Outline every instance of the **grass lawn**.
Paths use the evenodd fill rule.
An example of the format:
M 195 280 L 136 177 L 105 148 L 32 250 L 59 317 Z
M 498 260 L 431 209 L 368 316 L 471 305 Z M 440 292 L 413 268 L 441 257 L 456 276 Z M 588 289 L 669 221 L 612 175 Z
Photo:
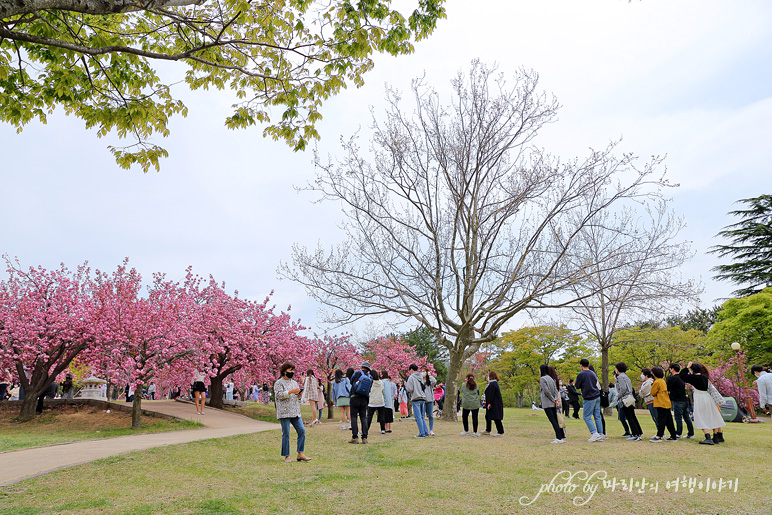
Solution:
M 224 406 L 225 410 L 230 412 L 239 414 L 258 420 L 277 423 L 276 414 L 276 410 L 274 404 L 269 404 L 267 405 L 256 402 L 248 402 L 242 406 L 236 407 Z M 303 409 L 302 413 L 305 419 L 310 419 L 311 411 L 309 406 L 303 406 L 302 409 Z M 323 416 L 324 418 L 326 415 L 326 409 Z
M 273 431 L 161 448 L 119 456 L 55 472 L 0 489 L 0 514 L 256 514 L 271 513 L 342 514 L 346 513 L 495 514 L 530 513 L 654 514 L 659 513 L 768 514 L 772 479 L 765 465 L 772 449 L 772 424 L 731 424 L 726 428 L 725 445 L 699 446 L 696 439 L 657 444 L 622 440 L 619 422 L 609 420 L 609 441 L 598 443 L 587 443 L 588 431 L 581 420 L 568 420 L 568 444 L 549 445 L 554 435 L 546 417 L 541 411 L 506 409 L 504 438 L 459 436 L 461 423 L 436 423 L 437 438 L 413 439 L 416 429 L 414 421 L 396 422 L 390 436 L 371 431 L 369 445 L 351 445 L 345 442 L 351 435 L 335 422 L 307 428 L 306 454 L 314 459 L 309 463 L 284 464 L 280 456 L 280 432 Z M 666 490 L 666 482 L 684 477 L 698 481 L 740 478 L 738 491 Z M 560 472 L 597 474 L 587 483 L 575 476 L 571 483 L 579 486 L 574 492 L 544 492 L 529 506 L 521 506 L 532 498 Z M 612 491 L 597 477 L 605 474 L 607 479 L 659 482 L 659 491 Z M 653 434 L 652 420 L 642 412 L 639 417 L 647 436 Z M 596 488 L 595 493 L 582 491 L 585 485 Z M 294 430 L 291 438 L 294 455 Z
M 18 407 L 0 404 L 0 452 L 16 450 L 24 448 L 85 440 L 106 438 L 133 434 L 172 431 L 202 427 L 199 423 L 191 421 L 181 421 L 147 417 L 142 417 L 142 428 L 138 430 L 131 430 L 131 414 L 114 410 L 109 414 L 96 407 L 84 405 L 65 405 L 46 407 L 43 413 L 28 423 L 19 423 L 15 421 L 18 414 Z

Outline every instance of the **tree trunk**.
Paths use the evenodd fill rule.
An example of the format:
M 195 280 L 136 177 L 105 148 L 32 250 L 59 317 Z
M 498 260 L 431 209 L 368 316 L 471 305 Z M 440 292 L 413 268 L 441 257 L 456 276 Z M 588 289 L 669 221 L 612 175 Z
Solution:
M 602 370 L 601 373 L 601 386 L 604 390 L 608 391 L 608 387 L 609 383 L 608 379 L 609 361 L 609 349 L 610 345 L 602 343 L 601 346 L 601 356 L 602 360 L 601 365 Z
M 442 420 L 454 422 L 458 420 L 457 416 L 457 412 L 455 408 L 456 402 L 456 393 L 459 381 L 459 376 L 463 363 L 463 357 L 464 351 L 457 351 L 449 348 L 449 365 L 446 378 L 446 393 L 444 407 L 442 414 Z M 450 405 L 451 409 L 446 409 Z
M 222 409 L 223 407 L 223 381 L 225 377 L 224 375 L 219 375 L 211 378 L 211 383 L 209 389 L 209 398 L 208 405 L 213 408 Z
M 333 419 L 334 415 L 334 405 L 332 401 L 332 383 L 329 379 L 327 385 L 327 396 L 328 414 L 327 418 L 329 420 Z
M 135 390 L 132 408 L 132 429 L 141 429 L 141 409 L 142 387 L 140 386 Z
M 43 392 L 43 390 L 33 389 L 31 386 L 28 392 L 25 388 L 24 398 L 21 402 L 21 407 L 19 417 L 19 422 L 26 422 L 33 419 L 36 415 L 36 410 L 38 398 Z

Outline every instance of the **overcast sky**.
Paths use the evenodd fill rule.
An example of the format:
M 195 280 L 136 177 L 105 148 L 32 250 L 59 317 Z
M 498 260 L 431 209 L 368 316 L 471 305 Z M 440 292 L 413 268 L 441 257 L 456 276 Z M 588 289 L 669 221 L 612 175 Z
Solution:
M 441 94 L 447 94 L 451 77 L 477 57 L 509 75 L 523 65 L 540 73 L 542 89 L 555 94 L 562 105 L 558 122 L 545 129 L 536 143 L 565 158 L 586 154 L 589 147 L 602 148 L 611 140 L 624 137 L 619 150 L 642 156 L 665 155 L 669 179 L 681 185 L 673 194 L 672 207 L 687 220 L 683 238 L 692 241 L 696 255 L 682 274 L 703 280 L 705 308 L 732 292 L 732 285 L 712 281 L 710 268 L 719 262 L 704 252 L 717 241 L 712 236 L 733 220 L 725 215 L 736 200 L 772 192 L 772 3 L 762 0 L 738 2 L 650 0 L 636 1 L 448 0 L 447 15 L 431 38 L 418 44 L 414 55 L 395 58 L 380 55 L 363 88 L 346 91 L 323 108 L 321 153 L 336 153 L 339 139 L 369 125 L 369 106 L 381 106 L 386 82 L 406 92 L 411 79 L 423 73 Z M 120 170 L 105 147 L 115 141 L 98 138 L 77 119 L 55 113 L 46 125 L 32 123 L 20 134 L 0 124 L 0 251 L 20 258 L 24 265 L 56 266 L 60 261 L 73 268 L 87 259 L 96 268 L 112 270 L 127 256 L 146 278 L 158 270 L 180 278 L 188 265 L 201 275 L 211 274 L 246 297 L 262 298 L 273 289 L 279 309 L 291 304 L 293 315 L 318 330 L 317 307 L 298 285 L 276 279 L 276 265 L 289 259 L 292 244 L 331 244 L 339 240 L 337 206 L 312 204 L 313 196 L 294 190 L 313 178 L 312 152 L 294 153 L 283 144 L 263 139 L 261 127 L 233 133 L 222 126 L 232 99 L 225 93 L 207 92 L 192 94 L 179 87 L 175 93 L 185 100 L 191 114 L 171 122 L 171 136 L 158 142 L 170 152 L 159 173 Z

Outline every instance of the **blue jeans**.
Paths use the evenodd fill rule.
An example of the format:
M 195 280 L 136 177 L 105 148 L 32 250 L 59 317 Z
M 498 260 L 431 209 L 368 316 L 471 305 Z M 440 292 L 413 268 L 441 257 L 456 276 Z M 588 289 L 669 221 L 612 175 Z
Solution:
M 434 421 L 433 411 L 434 407 L 434 401 L 425 401 L 425 408 L 428 420 L 428 428 L 429 432 L 433 431 Z
M 591 434 L 592 433 L 600 432 L 603 427 L 601 420 L 601 416 L 600 397 L 590 400 L 584 400 L 583 411 L 583 418 Z M 594 423 L 592 422 L 594 417 Z
M 647 408 L 650 413 L 656 427 L 658 424 L 658 417 L 656 409 L 653 405 L 653 401 L 652 403 L 647 404 Z
M 429 436 L 429 431 L 424 418 L 426 409 L 426 404 L 424 400 L 413 400 L 412 404 L 413 408 L 413 411 L 418 428 L 419 436 Z
M 296 417 L 292 418 L 283 418 L 279 419 L 282 430 L 281 446 L 282 446 L 281 454 L 284 458 L 290 455 L 290 443 L 289 438 L 290 428 L 290 424 L 294 427 L 298 435 L 297 442 L 297 452 L 299 453 L 304 452 L 305 436 L 305 431 L 302 419 L 301 417 Z
M 676 423 L 676 434 L 680 436 L 682 433 L 683 428 L 682 419 L 686 422 L 688 435 L 694 435 L 694 429 L 690 415 L 690 410 L 688 401 L 673 401 L 672 403 L 675 421 Z

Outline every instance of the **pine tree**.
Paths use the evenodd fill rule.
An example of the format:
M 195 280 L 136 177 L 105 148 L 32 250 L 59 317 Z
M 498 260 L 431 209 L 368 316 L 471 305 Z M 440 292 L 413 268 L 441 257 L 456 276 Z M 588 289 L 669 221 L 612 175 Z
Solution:
M 734 262 L 715 266 L 712 270 L 718 272 L 713 278 L 730 281 L 738 285 L 749 285 L 732 292 L 739 296 L 747 296 L 758 293 L 768 286 L 772 286 L 772 195 L 762 195 L 755 198 L 743 199 L 738 202 L 748 205 L 749 209 L 731 211 L 729 214 L 742 218 L 741 220 L 724 228 L 717 235 L 729 240 L 730 244 L 713 246 L 709 252 L 716 254 L 721 258 L 732 257 Z

